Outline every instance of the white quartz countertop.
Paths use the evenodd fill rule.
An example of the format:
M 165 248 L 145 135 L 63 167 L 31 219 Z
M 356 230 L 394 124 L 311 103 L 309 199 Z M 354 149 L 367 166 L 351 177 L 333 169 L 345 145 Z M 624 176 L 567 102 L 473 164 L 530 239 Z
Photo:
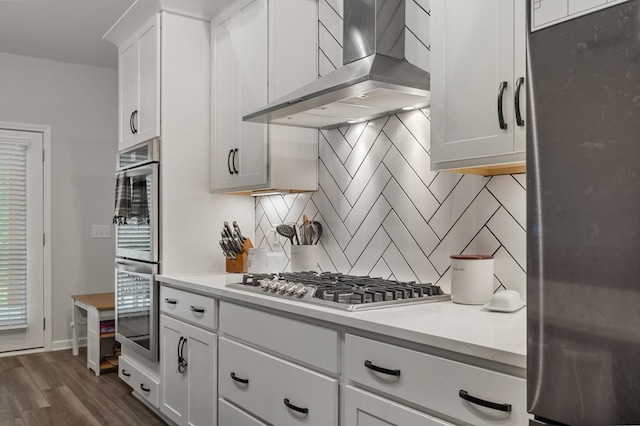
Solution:
M 481 306 L 456 304 L 451 302 L 436 302 L 351 312 L 254 293 L 224 287 L 228 284 L 241 282 L 242 274 L 212 273 L 199 273 L 197 274 L 183 274 L 161 275 L 156 279 L 173 287 L 209 295 L 223 299 L 239 301 L 338 324 L 344 326 L 441 349 L 522 369 L 526 368 L 526 307 L 512 313 L 491 312 Z

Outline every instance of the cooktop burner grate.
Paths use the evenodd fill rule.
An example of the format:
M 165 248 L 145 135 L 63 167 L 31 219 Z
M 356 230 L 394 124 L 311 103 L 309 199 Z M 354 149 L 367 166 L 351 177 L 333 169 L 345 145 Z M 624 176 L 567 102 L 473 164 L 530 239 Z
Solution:
M 242 283 L 229 284 L 228 287 L 287 299 L 310 303 L 351 311 L 395 306 L 405 304 L 425 303 L 451 300 L 450 295 L 445 294 L 440 287 L 427 283 L 405 282 L 362 276 L 347 275 L 339 273 L 326 272 L 322 273 L 308 272 L 264 274 L 244 274 Z

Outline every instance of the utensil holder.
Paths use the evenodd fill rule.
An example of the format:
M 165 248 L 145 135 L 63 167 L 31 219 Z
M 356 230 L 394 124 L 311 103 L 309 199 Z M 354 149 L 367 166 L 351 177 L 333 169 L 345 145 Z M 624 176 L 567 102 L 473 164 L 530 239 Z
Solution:
M 254 247 L 250 239 L 246 238 L 243 244 L 242 248 L 243 252 L 236 255 L 236 259 L 226 259 L 226 272 L 231 273 L 247 273 L 248 269 L 248 250 Z
M 291 268 L 292 272 L 314 271 L 318 271 L 317 258 L 317 245 L 291 245 Z

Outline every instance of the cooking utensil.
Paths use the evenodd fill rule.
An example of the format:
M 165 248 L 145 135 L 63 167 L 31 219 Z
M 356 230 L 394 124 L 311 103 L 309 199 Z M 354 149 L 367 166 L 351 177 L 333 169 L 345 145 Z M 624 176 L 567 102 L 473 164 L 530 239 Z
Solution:
M 317 244 L 321 236 L 322 236 L 323 230 L 321 223 L 317 221 L 312 221 L 312 226 L 314 230 L 314 235 L 315 237 L 311 244 Z
M 294 236 L 297 240 L 298 239 L 296 230 L 293 226 L 285 224 L 281 224 L 276 226 L 276 232 L 282 236 L 283 236 L 289 239 L 291 243 L 291 245 L 294 245 Z
M 313 233 L 312 225 L 305 213 L 303 216 L 303 222 L 300 228 L 300 240 L 302 245 L 309 245 L 312 243 Z
M 233 227 L 235 231 L 235 232 L 240 239 L 242 244 L 243 243 L 246 239 L 243 235 L 236 221 L 233 221 Z

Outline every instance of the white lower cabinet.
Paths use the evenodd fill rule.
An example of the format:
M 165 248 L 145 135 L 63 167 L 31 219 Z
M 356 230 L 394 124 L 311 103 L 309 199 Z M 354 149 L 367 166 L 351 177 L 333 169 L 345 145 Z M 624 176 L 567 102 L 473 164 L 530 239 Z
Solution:
M 218 424 L 221 426 L 267 426 L 267 424 L 260 421 L 244 411 L 221 398 L 218 401 Z
M 162 403 L 160 407 L 161 412 L 178 425 L 195 425 L 210 426 L 216 424 L 216 335 L 211 332 L 162 314 L 160 319 L 161 337 L 161 347 Z
M 346 333 L 344 351 L 344 376 L 353 382 L 423 407 L 447 417 L 478 426 L 509 425 L 515 426 L 528 424 L 528 417 L 526 409 L 526 383 L 524 379 L 469 365 Z
M 137 395 L 146 400 L 154 407 L 158 407 L 159 401 L 160 382 L 145 371 L 145 368 L 132 359 L 125 355 L 119 356 L 119 367 L 118 372 L 119 378 L 133 388 Z
M 338 380 L 329 377 L 242 344 L 220 337 L 219 342 L 219 395 L 239 407 L 271 424 L 281 426 L 294 425 L 323 426 L 338 425 Z
M 425 414 L 402 405 L 353 387 L 351 386 L 345 386 L 345 404 L 344 408 L 346 424 L 350 426 L 380 426 L 384 425 L 393 426 L 402 426 L 406 425 L 419 426 L 432 426 L 431 417 Z

